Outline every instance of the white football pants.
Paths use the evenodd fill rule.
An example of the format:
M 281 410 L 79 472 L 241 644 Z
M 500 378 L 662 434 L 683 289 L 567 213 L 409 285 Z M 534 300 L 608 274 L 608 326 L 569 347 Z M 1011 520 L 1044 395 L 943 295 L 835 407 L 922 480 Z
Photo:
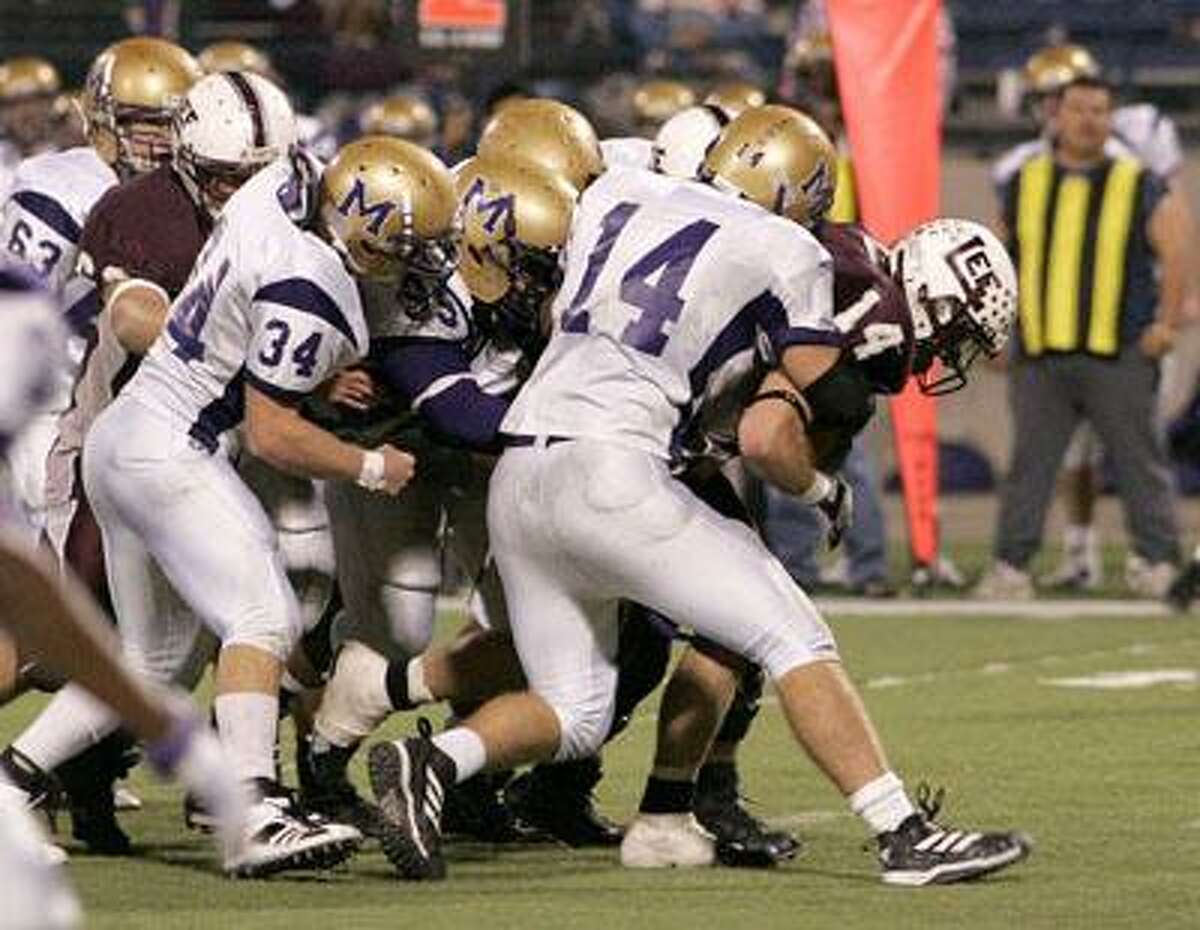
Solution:
M 487 514 L 494 554 L 503 581 L 514 640 L 530 687 L 555 709 L 562 728 L 559 758 L 581 757 L 598 749 L 610 726 L 617 675 L 618 600 L 638 601 L 764 667 L 774 680 L 805 663 L 839 658 L 834 638 L 812 604 L 750 527 L 721 517 L 671 476 L 665 462 L 641 451 L 597 441 L 579 440 L 506 450 L 491 481 Z

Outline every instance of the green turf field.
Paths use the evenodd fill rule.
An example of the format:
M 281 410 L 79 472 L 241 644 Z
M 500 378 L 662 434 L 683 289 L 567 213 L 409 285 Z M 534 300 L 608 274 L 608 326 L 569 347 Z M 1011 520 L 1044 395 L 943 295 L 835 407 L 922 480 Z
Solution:
M 772 872 L 717 870 L 640 874 L 620 869 L 614 852 L 578 853 L 547 845 L 504 849 L 462 844 L 449 849 L 450 880 L 433 886 L 399 883 L 381 854 L 370 847 L 344 870 L 328 876 L 234 883 L 216 875 L 207 842 L 182 831 L 178 793 L 138 770 L 133 781 L 148 807 L 124 821 L 143 849 L 140 858 L 117 862 L 76 856 L 70 866 L 94 928 L 297 930 L 576 928 L 917 928 L 1192 928 L 1200 926 L 1200 712 L 1195 675 L 1200 668 L 1200 630 L 1195 619 L 986 619 L 965 614 L 954 617 L 847 618 L 834 621 L 847 661 L 886 740 L 896 767 L 911 783 L 923 778 L 948 787 L 947 823 L 1023 828 L 1038 844 L 1031 859 L 999 877 L 968 886 L 911 890 L 881 886 L 858 823 L 794 748 L 770 699 L 745 750 L 746 789 L 762 815 L 800 831 L 807 844 L 801 859 Z M 607 752 L 601 806 L 619 819 L 631 814 L 648 761 L 654 709 L 647 706 L 624 737 Z M 1173 681 L 1139 688 L 1062 687 L 1047 682 L 1129 671 L 1174 671 Z M 30 698 L 3 712 L 0 727 L 6 739 L 38 706 Z M 390 733 L 411 728 L 411 718 L 397 718 Z

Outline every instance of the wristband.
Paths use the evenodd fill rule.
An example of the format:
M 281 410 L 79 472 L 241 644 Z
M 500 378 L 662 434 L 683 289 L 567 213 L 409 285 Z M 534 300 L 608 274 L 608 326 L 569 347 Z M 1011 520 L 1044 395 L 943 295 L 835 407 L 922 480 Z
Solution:
M 811 506 L 820 502 L 829 496 L 835 486 L 829 477 L 818 471 L 814 475 L 814 479 L 807 489 L 799 496 L 799 500 L 806 505 Z
M 747 408 L 765 400 L 781 400 L 787 403 L 794 409 L 807 432 L 812 420 L 810 408 L 803 398 L 795 392 L 783 389 L 771 389 L 757 394 L 746 404 Z
M 386 487 L 385 474 L 385 459 L 382 453 L 376 450 L 364 450 L 360 471 L 356 483 L 361 487 L 370 491 L 380 491 Z

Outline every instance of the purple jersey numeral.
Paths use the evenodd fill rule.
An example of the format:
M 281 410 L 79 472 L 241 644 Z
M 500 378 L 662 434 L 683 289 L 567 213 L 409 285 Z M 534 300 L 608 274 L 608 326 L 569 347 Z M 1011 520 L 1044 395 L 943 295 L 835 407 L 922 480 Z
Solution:
M 601 220 L 601 234 L 591 254 L 579 289 L 563 317 L 562 328 L 564 332 L 587 333 L 591 316 L 585 311 L 579 311 L 579 307 L 588 300 L 610 256 L 618 237 L 640 205 L 629 202 L 622 202 L 609 211 Z
M 185 362 L 204 360 L 205 348 L 200 338 L 217 291 L 232 266 L 228 257 L 222 263 L 214 276 L 200 281 L 181 297 L 167 326 L 168 332 L 174 341 L 173 353 Z
M 664 350 L 668 338 L 664 331 L 665 323 L 677 321 L 684 305 L 679 292 L 700 251 L 719 227 L 708 220 L 698 220 L 685 227 L 661 243 L 631 267 L 621 281 L 620 296 L 623 301 L 644 311 L 625 327 L 621 335 L 621 342 L 645 353 L 657 356 Z M 651 284 L 648 280 L 659 268 L 663 269 L 657 284 Z

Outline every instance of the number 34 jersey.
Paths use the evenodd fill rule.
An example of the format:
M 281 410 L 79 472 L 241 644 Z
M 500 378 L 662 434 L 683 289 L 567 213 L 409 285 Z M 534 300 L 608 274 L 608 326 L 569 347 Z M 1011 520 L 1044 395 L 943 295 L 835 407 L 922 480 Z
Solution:
M 834 320 L 832 261 L 828 252 L 802 227 L 699 183 L 677 180 L 635 169 L 609 169 L 581 198 L 568 244 L 564 282 L 554 304 L 555 334 L 503 422 L 503 431 L 517 434 L 587 436 L 631 446 L 664 458 L 675 458 L 698 410 L 753 364 L 757 340 L 764 337 L 778 357 L 787 346 L 801 344 L 841 345 L 843 337 Z
M 293 224 L 280 201 L 294 181 L 290 161 L 283 159 L 262 170 L 230 199 L 196 263 L 186 287 L 171 306 L 166 327 L 125 391 L 141 403 L 166 415 L 203 446 L 215 452 L 223 434 L 241 424 L 244 413 L 244 389 L 246 384 L 282 402 L 292 402 L 309 393 L 334 372 L 362 357 L 367 347 L 367 331 L 357 289 L 335 250 L 315 235 Z

